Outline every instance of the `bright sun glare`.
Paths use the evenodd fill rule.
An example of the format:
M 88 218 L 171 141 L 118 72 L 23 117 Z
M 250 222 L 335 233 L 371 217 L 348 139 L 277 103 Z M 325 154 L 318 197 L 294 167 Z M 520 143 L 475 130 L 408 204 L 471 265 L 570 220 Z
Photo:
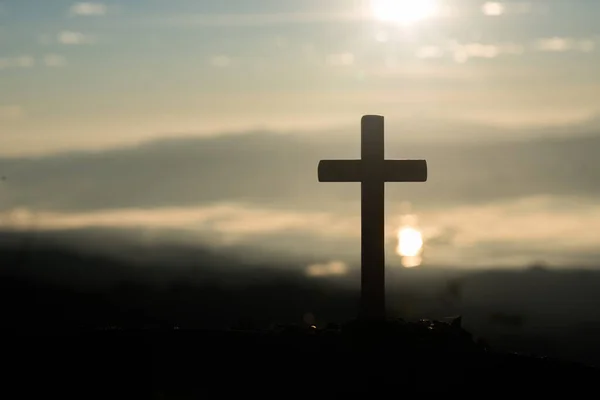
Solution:
M 437 5 L 435 0 L 372 0 L 372 8 L 375 18 L 381 21 L 401 23 L 402 24 L 409 24 L 432 17 L 437 12 Z
M 398 243 L 397 252 L 402 258 L 402 265 L 408 268 L 419 266 L 421 263 L 421 255 L 423 247 L 423 238 L 421 232 L 412 227 L 402 227 L 398 233 Z

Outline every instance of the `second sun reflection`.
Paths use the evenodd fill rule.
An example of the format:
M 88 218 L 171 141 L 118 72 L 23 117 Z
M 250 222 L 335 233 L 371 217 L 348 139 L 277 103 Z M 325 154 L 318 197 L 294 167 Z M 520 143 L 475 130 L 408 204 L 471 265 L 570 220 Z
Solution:
M 417 226 L 415 215 L 405 215 L 397 234 L 398 244 L 396 250 L 396 252 L 401 258 L 402 265 L 407 268 L 412 268 L 420 266 L 422 262 L 422 255 L 424 242 L 422 234 Z

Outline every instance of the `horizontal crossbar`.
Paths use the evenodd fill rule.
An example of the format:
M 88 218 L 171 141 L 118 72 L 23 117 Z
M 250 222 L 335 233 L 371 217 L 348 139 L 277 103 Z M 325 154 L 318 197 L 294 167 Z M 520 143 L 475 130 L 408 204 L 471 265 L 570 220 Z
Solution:
M 362 182 L 368 179 L 382 180 L 385 182 L 426 182 L 428 177 L 427 164 L 426 160 L 385 160 L 383 166 L 383 173 L 360 160 L 323 160 L 319 162 L 318 171 L 318 176 L 319 182 Z

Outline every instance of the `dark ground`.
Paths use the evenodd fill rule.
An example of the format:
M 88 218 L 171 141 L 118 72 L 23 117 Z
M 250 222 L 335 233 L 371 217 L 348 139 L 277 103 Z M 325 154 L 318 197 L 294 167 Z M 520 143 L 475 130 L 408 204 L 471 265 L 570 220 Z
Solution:
M 19 377 L 11 383 L 22 382 L 20 393 L 71 394 L 126 396 L 161 398 L 188 398 L 209 395 L 229 396 L 238 395 L 265 398 L 312 397 L 351 397 L 371 394 L 375 398 L 412 393 L 478 394 L 523 393 L 549 394 L 559 389 L 574 393 L 587 393 L 597 384 L 599 375 L 596 370 L 579 365 L 552 360 L 490 351 L 470 341 L 469 335 L 459 329 L 431 329 L 425 324 L 391 323 L 385 328 L 369 326 L 367 332 L 355 332 L 350 328 L 340 331 L 237 332 L 233 331 L 116 331 L 90 332 L 65 336 L 19 337 L 5 342 L 4 363 L 11 359 L 10 376 Z
M 16 390 L 24 397 L 33 394 L 87 397 L 183 398 L 205 395 L 257 395 L 263 398 L 300 397 L 354 397 L 360 394 L 374 394 L 374 398 L 402 394 L 406 392 L 487 395 L 491 393 L 554 393 L 558 389 L 586 393 L 599 382 L 596 370 L 582 365 L 600 361 L 596 299 L 588 294 L 585 284 L 595 293 L 598 273 L 565 274 L 538 270 L 510 275 L 483 272 L 463 281 L 463 290 L 453 284 L 442 286 L 462 299 L 459 307 L 442 308 L 407 290 L 389 293 L 390 314 L 408 316 L 412 321 L 453 310 L 464 312 L 474 327 L 488 329 L 485 343 L 470 328 L 444 323 L 393 321 L 384 326 L 336 325 L 327 323 L 353 320 L 357 297 L 355 288 L 326 281 L 308 280 L 292 272 L 245 272 L 232 262 L 207 253 L 194 268 L 131 265 L 123 261 L 48 247 L 26 252 L 4 247 L 0 253 L 0 308 L 2 335 L 1 359 L 5 391 Z M 568 326 L 561 331 L 535 330 L 535 303 L 546 304 L 559 325 Z M 571 314 L 569 299 L 589 317 L 574 329 L 563 315 Z M 226 265 L 236 271 L 237 282 L 215 271 Z M 565 291 L 559 286 L 572 281 L 575 291 L 553 303 Z M 535 295 L 526 284 L 530 281 L 543 292 L 549 296 Z M 306 312 L 316 313 L 316 328 L 310 328 Z M 423 284 L 414 279 L 409 285 L 428 288 L 433 281 Z M 518 307 L 531 312 L 520 315 L 514 312 Z M 519 290 L 533 297 L 520 299 Z M 537 353 L 535 357 L 514 352 Z M 216 270 L 201 266 L 216 265 Z

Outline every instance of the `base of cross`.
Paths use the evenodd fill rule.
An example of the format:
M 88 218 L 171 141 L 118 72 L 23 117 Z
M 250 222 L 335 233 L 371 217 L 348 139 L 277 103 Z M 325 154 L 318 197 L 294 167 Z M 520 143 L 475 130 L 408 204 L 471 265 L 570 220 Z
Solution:
M 416 322 L 408 322 L 402 319 L 376 320 L 370 320 L 360 319 L 348 322 L 340 328 L 339 333 L 351 342 L 354 349 L 367 349 L 374 352 L 381 350 L 386 352 L 393 351 L 407 352 L 424 351 L 444 352 L 477 353 L 484 353 L 490 349 L 482 341 L 474 341 L 472 335 L 462 327 L 462 317 L 458 316 L 450 319 L 446 322 L 428 320 L 424 319 Z

